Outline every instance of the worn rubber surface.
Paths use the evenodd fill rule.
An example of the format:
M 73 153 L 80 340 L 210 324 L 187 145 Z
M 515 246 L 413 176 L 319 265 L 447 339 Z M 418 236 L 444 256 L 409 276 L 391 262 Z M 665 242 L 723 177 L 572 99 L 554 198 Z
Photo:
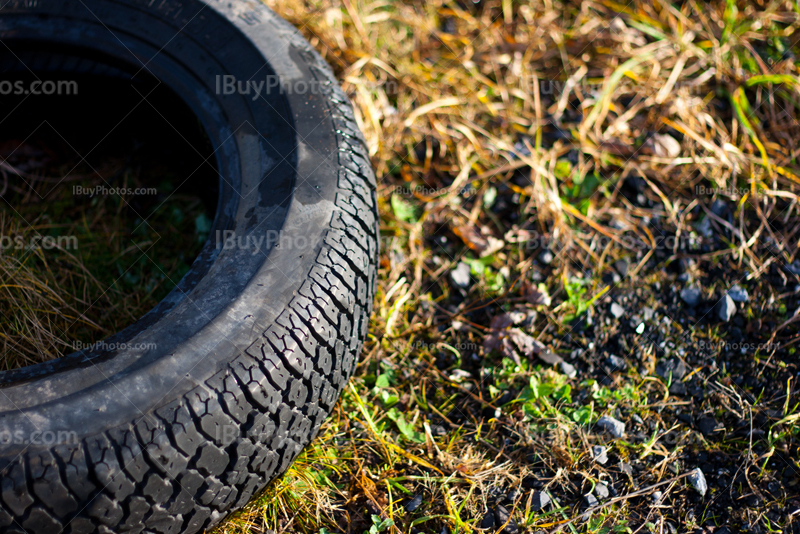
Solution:
M 237 0 L 11 0 L 0 7 L 0 40 L 16 49 L 15 60 L 49 68 L 40 44 L 59 51 L 59 69 L 81 57 L 127 72 L 131 79 L 150 75 L 182 96 L 202 123 L 214 147 L 221 178 L 219 207 L 211 238 L 187 275 L 163 302 L 134 325 L 108 340 L 108 344 L 43 364 L 0 374 L 0 531 L 36 534 L 109 532 L 196 533 L 213 527 L 287 469 L 329 415 L 355 366 L 367 329 L 375 289 L 378 248 L 375 179 L 349 104 L 328 67 L 297 31 L 258 2 Z M 289 89 L 264 95 L 217 94 L 218 75 L 245 80 L 275 76 Z M 218 236 L 236 235 L 244 245 L 227 248 Z

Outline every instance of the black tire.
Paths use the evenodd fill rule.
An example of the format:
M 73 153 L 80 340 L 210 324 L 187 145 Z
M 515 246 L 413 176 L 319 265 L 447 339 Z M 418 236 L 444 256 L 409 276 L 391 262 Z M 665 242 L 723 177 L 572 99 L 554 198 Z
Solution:
M 0 39 L 22 58 L 38 57 L 37 43 L 56 44 L 62 68 L 78 56 L 128 73 L 134 79 L 150 73 L 184 99 L 198 117 L 213 144 L 221 177 L 219 204 L 210 239 L 188 273 L 166 299 L 136 323 L 95 348 L 53 361 L 0 374 L 0 531 L 34 534 L 110 532 L 195 533 L 209 528 L 246 503 L 291 464 L 330 413 L 355 366 L 366 333 L 375 290 L 378 249 L 375 178 L 350 106 L 328 67 L 296 30 L 256 0 L 9 0 L 0 9 Z M 260 96 L 217 93 L 217 75 L 231 75 L 242 81 L 274 75 L 282 88 Z M 227 248 L 216 239 L 234 231 L 242 246 Z

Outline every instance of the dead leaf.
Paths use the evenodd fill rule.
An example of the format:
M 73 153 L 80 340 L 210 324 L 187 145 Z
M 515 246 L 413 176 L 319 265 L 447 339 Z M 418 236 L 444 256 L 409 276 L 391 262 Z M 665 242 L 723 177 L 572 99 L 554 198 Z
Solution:
M 473 224 L 460 225 L 453 228 L 453 232 L 472 250 L 482 257 L 489 255 L 501 249 L 504 245 L 503 241 L 488 235 L 484 236 L 478 227 Z
M 525 299 L 531 304 L 549 306 L 551 303 L 551 299 L 547 292 L 540 288 L 534 287 L 531 283 L 527 281 L 523 283 L 522 292 Z
M 544 348 L 543 344 L 519 328 L 512 328 L 513 325 L 528 321 L 530 314 L 517 311 L 494 316 L 490 323 L 490 334 L 485 338 L 483 346 L 486 351 L 497 350 L 504 356 L 513 360 L 517 364 L 521 363 L 520 354 L 528 358 L 541 352 Z

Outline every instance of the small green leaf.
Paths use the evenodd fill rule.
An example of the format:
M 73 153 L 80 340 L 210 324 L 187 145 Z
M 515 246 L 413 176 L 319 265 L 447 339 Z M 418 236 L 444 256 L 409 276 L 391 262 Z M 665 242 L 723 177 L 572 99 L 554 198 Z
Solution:
M 573 412 L 572 419 L 577 423 L 583 425 L 589 424 L 591 421 L 591 417 L 592 411 L 591 407 L 586 406 L 582 406 Z
M 382 374 L 378 376 L 378 377 L 375 384 L 375 387 L 381 388 L 385 388 L 390 387 L 390 383 L 389 378 L 386 374 Z
M 569 176 L 572 170 L 572 166 L 570 162 L 566 159 L 559 159 L 557 162 L 553 171 L 556 177 L 562 180 L 566 180 Z
M 387 413 L 388 417 L 394 422 L 406 439 L 416 442 L 421 443 L 425 441 L 423 434 L 414 430 L 412 425 L 407 422 L 402 414 L 395 408 L 391 408 Z
M 396 218 L 402 221 L 409 223 L 417 222 L 417 209 L 411 204 L 403 199 L 400 195 L 394 194 L 391 198 L 391 207 Z

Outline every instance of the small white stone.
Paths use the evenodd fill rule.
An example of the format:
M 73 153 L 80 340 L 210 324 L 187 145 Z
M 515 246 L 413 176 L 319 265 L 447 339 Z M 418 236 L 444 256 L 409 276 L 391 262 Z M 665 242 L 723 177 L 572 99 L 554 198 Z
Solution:
M 688 477 L 691 484 L 696 491 L 702 495 L 700 496 L 705 496 L 708 489 L 707 483 L 704 474 L 700 468 L 697 468 L 692 471 Z

